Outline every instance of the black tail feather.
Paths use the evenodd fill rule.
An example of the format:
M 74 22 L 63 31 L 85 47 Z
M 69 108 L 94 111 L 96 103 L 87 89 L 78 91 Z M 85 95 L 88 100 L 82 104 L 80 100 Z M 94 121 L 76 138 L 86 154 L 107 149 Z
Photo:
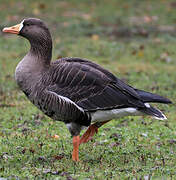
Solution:
M 139 110 L 142 112 L 148 115 L 150 115 L 157 119 L 158 119 L 162 120 L 167 119 L 165 115 L 159 110 L 155 108 L 150 105 L 150 107 L 144 108 Z
M 141 90 L 135 89 L 138 94 L 141 98 L 144 103 L 148 102 L 161 103 L 168 104 L 173 103 L 168 99 L 163 97 L 156 94 L 155 94 Z

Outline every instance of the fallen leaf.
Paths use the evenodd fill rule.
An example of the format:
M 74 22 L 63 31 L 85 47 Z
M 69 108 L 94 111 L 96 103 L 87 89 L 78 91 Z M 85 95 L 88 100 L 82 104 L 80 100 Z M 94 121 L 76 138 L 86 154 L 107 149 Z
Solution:
M 55 160 L 60 160 L 65 156 L 62 154 L 58 155 L 53 156 Z
M 55 139 L 59 139 L 60 138 L 58 134 L 57 136 L 56 134 L 52 136 L 51 137 Z
M 32 12 L 33 12 L 33 14 L 37 16 L 40 15 L 40 10 L 38 8 L 34 8 Z
M 146 23 L 150 23 L 152 20 L 153 19 L 149 16 L 144 16 L 144 22 Z
M 64 22 L 61 24 L 65 27 L 71 26 L 70 25 L 70 23 L 68 22 Z
M 13 104 L 0 104 L 0 107 L 15 107 L 17 105 Z
M 133 50 L 131 54 L 134 55 L 136 55 L 137 51 L 135 50 Z
M 144 55 L 144 53 L 141 49 L 138 53 L 139 58 L 140 57 L 143 57 Z
M 99 40 L 99 35 L 95 34 L 93 34 L 91 38 L 91 39 L 95 41 Z
M 46 8 L 46 4 L 42 3 L 40 3 L 39 6 L 40 9 L 45 9 Z
M 140 50 L 144 50 L 144 45 L 140 45 L 139 48 Z
M 176 2 L 174 1 L 175 2 L 171 2 L 170 5 L 172 8 L 176 8 Z

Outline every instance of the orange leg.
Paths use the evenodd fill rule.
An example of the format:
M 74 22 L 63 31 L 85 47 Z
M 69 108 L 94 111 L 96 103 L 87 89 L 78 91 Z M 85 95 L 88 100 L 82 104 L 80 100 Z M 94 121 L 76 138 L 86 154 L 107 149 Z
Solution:
M 86 131 L 82 136 L 80 140 L 80 144 L 88 142 L 90 140 L 91 140 L 95 133 L 98 133 L 98 128 L 102 126 L 104 124 L 110 121 L 104 121 L 106 122 L 96 123 L 95 123 L 89 126 L 89 127 Z
M 73 139 L 73 146 L 72 159 L 74 161 L 79 161 L 79 148 L 80 140 L 79 136 L 74 136 Z

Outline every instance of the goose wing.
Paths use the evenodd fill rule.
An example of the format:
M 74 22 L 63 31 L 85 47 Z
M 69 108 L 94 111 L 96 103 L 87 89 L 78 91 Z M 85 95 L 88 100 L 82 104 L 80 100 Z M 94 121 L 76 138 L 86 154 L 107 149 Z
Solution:
M 64 58 L 57 61 L 53 62 L 49 72 L 50 76 L 49 82 L 51 82 L 47 87 L 48 90 L 64 97 L 68 98 L 79 106 L 88 111 L 93 111 L 105 109 L 109 109 L 125 107 L 145 107 L 144 103 L 141 100 L 139 96 L 133 88 L 117 78 L 111 73 L 98 65 L 94 63 L 87 60 L 76 58 Z

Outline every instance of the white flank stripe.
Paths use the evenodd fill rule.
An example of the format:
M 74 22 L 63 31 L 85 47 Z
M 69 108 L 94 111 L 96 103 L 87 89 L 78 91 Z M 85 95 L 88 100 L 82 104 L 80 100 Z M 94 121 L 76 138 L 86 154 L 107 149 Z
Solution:
M 80 111 L 84 112 L 84 110 L 79 106 L 71 100 L 68 98 L 64 96 L 58 95 L 57 93 L 50 91 L 49 92 L 53 94 L 54 94 L 62 99 L 67 102 L 72 104 L 77 107 Z
M 91 113 L 92 118 L 92 122 L 101 122 L 113 119 L 122 117 L 127 116 L 134 116 L 143 115 L 145 114 L 139 111 L 135 108 L 123 108 L 121 109 L 105 110 L 100 110 L 93 113 Z

